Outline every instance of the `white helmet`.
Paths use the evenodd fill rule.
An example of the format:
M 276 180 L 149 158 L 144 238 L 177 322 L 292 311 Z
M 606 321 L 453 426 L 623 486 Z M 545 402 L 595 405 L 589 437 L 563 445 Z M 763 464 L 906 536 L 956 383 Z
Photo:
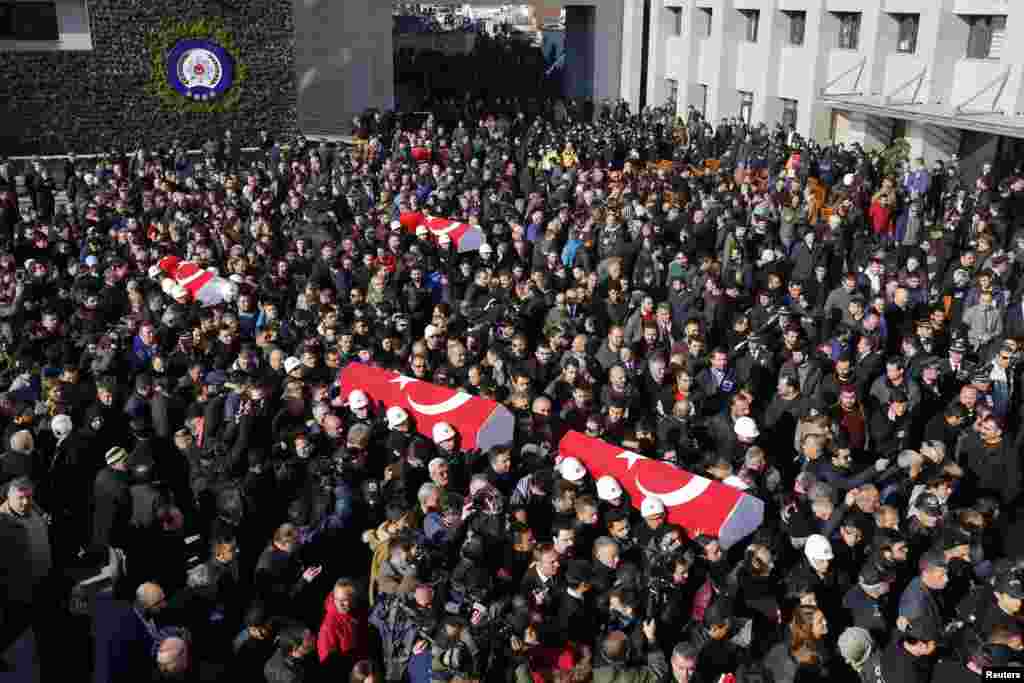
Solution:
M 641 504 L 641 516 L 645 518 L 653 516 L 660 515 L 665 513 L 665 506 L 662 500 L 656 497 L 650 496 L 644 498 Z
M 597 494 L 600 499 L 606 501 L 611 501 L 620 498 L 623 492 L 621 487 L 615 478 L 610 475 L 604 475 L 598 479 L 596 484 Z
M 349 394 L 348 401 L 350 409 L 359 409 L 367 407 L 369 403 L 367 395 L 361 390 L 356 389 Z
M 813 534 L 807 538 L 804 548 L 805 556 L 811 561 L 828 560 L 832 560 L 834 556 L 830 541 L 825 536 L 818 534 Z
M 389 428 L 393 429 L 404 423 L 408 420 L 408 414 L 401 406 L 391 406 L 386 413 L 386 417 Z
M 456 433 L 452 426 L 445 422 L 439 422 L 433 426 L 432 433 L 433 439 L 436 444 L 440 444 L 456 437 Z
M 559 464 L 559 472 L 563 478 L 571 482 L 576 482 L 580 480 L 586 475 L 587 471 L 581 462 L 577 458 L 571 457 L 567 457 Z
M 70 434 L 73 428 L 73 424 L 70 416 L 63 414 L 58 414 L 51 419 L 51 430 L 58 439 L 62 439 Z

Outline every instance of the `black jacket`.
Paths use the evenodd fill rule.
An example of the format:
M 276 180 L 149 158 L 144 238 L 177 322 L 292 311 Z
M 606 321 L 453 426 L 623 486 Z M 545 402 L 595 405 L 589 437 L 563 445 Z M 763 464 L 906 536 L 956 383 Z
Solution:
M 132 498 L 130 492 L 131 478 L 128 472 L 115 470 L 109 467 L 100 470 L 95 479 L 93 489 L 93 523 L 92 536 L 94 545 L 124 547 L 118 544 L 124 543 L 130 527 L 132 511 Z
M 267 683 L 302 683 L 308 679 L 306 662 L 295 659 L 285 654 L 279 649 L 267 662 L 263 670 L 264 676 Z

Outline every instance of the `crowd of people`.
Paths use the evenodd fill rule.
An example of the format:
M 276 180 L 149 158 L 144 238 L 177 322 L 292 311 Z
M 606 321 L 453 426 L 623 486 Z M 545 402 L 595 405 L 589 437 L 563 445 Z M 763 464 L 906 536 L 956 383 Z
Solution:
M 460 103 L 408 130 L 392 113 L 370 113 L 355 122 L 355 148 L 260 136 L 256 160 L 244 159 L 229 132 L 191 158 L 179 143 L 66 161 L 63 202 L 46 167 L 0 162 L 0 356 L 3 372 L 2 637 L 5 646 L 33 634 L 43 680 L 91 670 L 97 683 L 173 680 L 567 683 L 946 682 L 978 680 L 984 668 L 1024 662 L 1019 506 L 1024 173 L 965 175 L 957 159 L 893 161 L 854 145 L 817 145 L 784 128 L 654 109 L 633 115 L 626 104 L 507 101 Z M 656 495 L 634 501 L 614 477 L 595 477 L 557 446 L 569 428 L 743 490 L 765 502 L 764 522 L 753 535 L 728 548 L 708 530 L 682 528 Z M 351 363 L 374 365 L 499 402 L 517 416 L 514 440 L 482 452 L 466 449 L 449 423 L 421 433 L 409 412 L 339 388 L 337 374 Z M 185 288 L 162 286 L 166 255 L 212 269 L 235 284 L 224 302 L 195 302 Z M 405 231 L 401 217 L 415 212 L 470 223 L 486 237 L 479 249 L 460 252 L 447 235 Z

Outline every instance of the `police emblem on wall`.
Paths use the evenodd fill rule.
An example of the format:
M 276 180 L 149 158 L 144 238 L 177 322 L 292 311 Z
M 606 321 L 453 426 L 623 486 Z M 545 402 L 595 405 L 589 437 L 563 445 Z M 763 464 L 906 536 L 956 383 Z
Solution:
M 169 85 L 180 94 L 193 101 L 205 102 L 217 99 L 230 89 L 234 83 L 235 67 L 233 58 L 225 49 L 213 41 L 200 39 L 185 39 L 177 42 L 169 52 L 167 58 L 167 77 Z

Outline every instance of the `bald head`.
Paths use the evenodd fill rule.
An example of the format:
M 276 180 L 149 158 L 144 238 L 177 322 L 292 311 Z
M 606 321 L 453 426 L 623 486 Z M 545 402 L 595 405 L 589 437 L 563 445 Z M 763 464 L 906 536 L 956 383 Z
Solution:
M 23 453 L 27 453 L 33 450 L 34 446 L 34 439 L 30 430 L 21 430 L 14 433 L 11 437 L 10 442 L 10 446 L 13 451 Z
M 165 594 L 162 588 L 158 583 L 148 582 L 140 585 L 136 592 L 136 601 L 138 606 L 145 610 L 149 610 L 158 609 L 165 602 Z
M 185 672 L 189 665 L 189 658 L 188 643 L 181 637 L 168 637 L 161 642 L 158 649 L 156 659 L 159 670 L 164 673 L 177 674 Z

